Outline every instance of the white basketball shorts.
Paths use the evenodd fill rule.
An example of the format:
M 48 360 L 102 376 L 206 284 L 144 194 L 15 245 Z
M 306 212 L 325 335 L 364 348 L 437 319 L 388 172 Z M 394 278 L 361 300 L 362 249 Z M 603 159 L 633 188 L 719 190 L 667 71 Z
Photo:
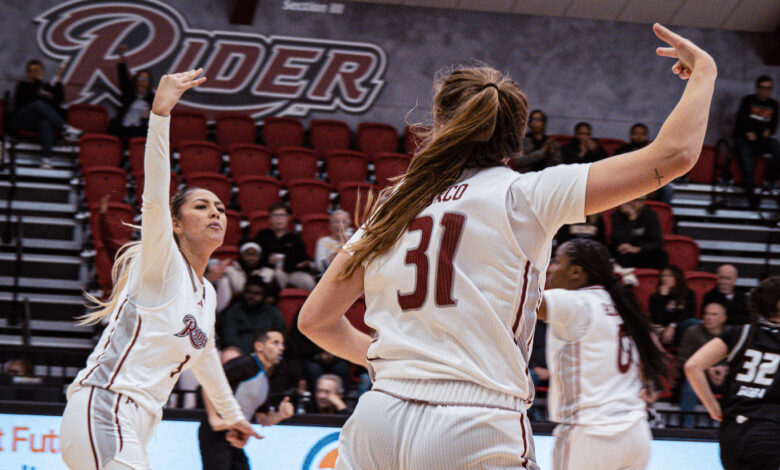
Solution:
M 649 426 L 646 420 L 640 420 L 626 430 L 614 435 L 597 435 L 588 433 L 587 426 L 558 425 L 554 430 L 555 440 L 553 455 L 553 470 L 638 470 L 645 469 L 649 461 L 651 441 L 652 437 Z

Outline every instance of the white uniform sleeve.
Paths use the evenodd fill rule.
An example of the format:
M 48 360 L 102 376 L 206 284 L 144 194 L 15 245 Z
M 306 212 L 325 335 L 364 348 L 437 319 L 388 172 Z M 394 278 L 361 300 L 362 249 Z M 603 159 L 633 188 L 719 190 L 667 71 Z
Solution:
M 138 304 L 148 307 L 154 307 L 165 303 L 177 294 L 178 283 L 185 267 L 182 260 L 177 259 L 180 255 L 173 236 L 172 221 L 169 208 L 170 192 L 169 117 L 163 117 L 150 113 L 149 126 L 144 159 L 144 190 L 142 198 L 141 251 L 138 261 L 139 265 L 137 282 Z
M 236 400 L 225 375 L 224 370 L 214 343 L 213 335 L 211 335 L 204 351 L 199 359 L 192 367 L 193 373 L 217 411 L 222 418 L 229 426 L 245 419 L 240 407 Z
M 588 175 L 590 164 L 576 164 L 574 165 L 558 165 L 539 172 L 526 174 L 509 189 L 513 192 L 520 191 L 548 235 L 554 235 L 560 227 L 566 224 L 581 223 L 585 221 L 585 199 Z
M 547 313 L 547 321 L 550 325 L 557 336 L 565 341 L 576 341 L 586 333 L 589 326 L 591 313 L 586 301 L 583 299 L 581 294 L 576 291 L 561 289 L 550 289 L 543 292 Z

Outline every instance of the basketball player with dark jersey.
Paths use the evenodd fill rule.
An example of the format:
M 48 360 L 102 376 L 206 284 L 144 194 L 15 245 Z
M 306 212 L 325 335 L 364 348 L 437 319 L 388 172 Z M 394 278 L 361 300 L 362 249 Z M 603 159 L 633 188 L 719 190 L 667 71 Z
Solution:
M 752 314 L 758 316 L 751 324 L 727 329 L 696 352 L 685 364 L 685 373 L 692 387 L 713 418 L 722 422 L 720 429 L 721 462 L 726 470 L 759 469 L 780 469 L 780 343 L 780 276 L 773 276 L 763 281 L 750 295 Z M 716 400 L 705 377 L 705 370 L 724 358 L 728 360 L 729 370 L 721 403 Z

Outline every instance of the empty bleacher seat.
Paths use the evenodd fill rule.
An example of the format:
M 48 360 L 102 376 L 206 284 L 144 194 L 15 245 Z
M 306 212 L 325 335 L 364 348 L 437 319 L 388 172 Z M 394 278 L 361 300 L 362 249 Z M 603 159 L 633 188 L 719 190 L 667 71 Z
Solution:
M 255 143 L 256 137 L 256 131 L 255 120 L 249 114 L 233 113 L 221 113 L 216 116 L 216 124 L 215 122 L 217 144 L 228 153 L 233 145 L 242 144 L 251 144 Z
M 331 150 L 349 150 L 351 142 L 351 130 L 345 122 L 336 120 L 311 120 L 309 130 L 309 138 L 312 148 L 322 155 Z
M 351 215 L 350 220 L 355 220 L 356 217 L 359 223 L 362 223 L 364 211 L 371 193 L 373 202 L 375 200 L 377 193 L 376 187 L 368 183 L 344 183 L 338 189 L 339 201 L 339 205 L 341 209 L 346 211 Z M 360 204 L 358 208 L 358 197 Z
M 181 143 L 179 154 L 179 167 L 182 175 L 186 180 L 189 173 L 210 172 L 216 173 L 220 172 L 222 164 L 222 152 L 219 146 L 213 143 L 206 141 L 186 141 Z
M 299 147 L 303 146 L 304 129 L 302 124 L 298 119 L 287 117 L 267 117 L 264 121 L 262 129 L 263 140 L 266 146 L 275 154 L 282 147 Z
M 229 166 L 233 178 L 253 176 L 267 176 L 271 168 L 271 154 L 267 147 L 254 144 L 239 144 L 231 146 L 229 154 Z
M 282 184 L 286 186 L 293 180 L 298 179 L 315 179 L 317 172 L 317 163 L 319 159 L 319 155 L 313 150 L 302 147 L 281 147 L 278 151 L 277 171 Z
M 174 110 L 171 112 L 170 125 L 170 137 L 172 149 L 178 151 L 181 144 L 186 141 L 206 141 L 208 132 L 207 125 L 207 120 L 204 114 L 198 111 L 180 110 Z
M 262 211 L 255 211 L 248 215 L 249 224 L 248 235 L 250 239 L 254 238 L 258 231 L 270 228 L 269 213 L 266 209 Z
M 232 187 L 227 177 L 223 174 L 211 172 L 195 172 L 184 177 L 188 187 L 197 187 L 208 190 L 215 194 L 220 201 L 226 206 L 230 204 Z
M 679 267 L 683 271 L 693 271 L 698 268 L 699 260 L 699 248 L 697 243 L 691 238 L 686 236 L 669 234 L 671 235 L 664 235 L 664 248 L 669 255 L 668 262 Z
M 396 129 L 389 124 L 365 122 L 359 124 L 357 131 L 357 141 L 359 150 L 368 156 L 369 161 L 373 162 L 374 158 L 378 153 L 385 152 L 396 152 L 398 149 L 398 137 Z
M 234 261 L 239 258 L 239 249 L 237 246 L 233 246 L 224 244 L 213 252 L 211 257 L 216 259 L 223 260 L 229 260 Z
M 241 216 L 237 211 L 230 209 L 226 209 L 226 220 L 227 218 L 224 240 L 222 244 L 232 246 L 238 246 L 243 238 L 241 224 Z
M 93 167 L 102 166 L 111 166 L 118 167 L 121 161 L 122 155 L 122 145 L 120 139 L 112 135 L 91 133 L 82 135 L 79 141 L 79 162 L 82 170 Z
M 392 153 L 381 153 L 376 156 L 374 172 L 377 186 L 381 189 L 392 184 L 390 178 L 405 174 L 411 162 L 411 156 L 406 154 Z
M 130 166 L 132 175 L 135 177 L 144 173 L 144 160 L 146 141 L 146 137 L 137 137 L 129 139 L 128 143 L 128 159 Z
M 717 277 L 714 273 L 699 271 L 687 271 L 684 273 L 686 282 L 688 288 L 693 291 L 696 297 L 697 312 L 697 316 L 700 317 L 704 307 L 702 301 L 705 294 L 717 286 Z
M 336 187 L 344 183 L 357 182 L 363 182 L 367 179 L 368 173 L 368 161 L 366 155 L 359 152 L 344 150 L 331 150 L 325 154 L 326 169 L 329 181 Z
M 103 106 L 88 104 L 73 104 L 68 107 L 67 114 L 67 123 L 76 128 L 82 130 L 86 133 L 90 133 L 107 134 L 109 125 L 109 115 L 107 110 Z
M 310 258 L 314 258 L 316 244 L 318 239 L 322 237 L 330 234 L 330 216 L 327 214 L 308 214 L 301 217 L 300 220 L 302 227 L 301 232 L 301 236 L 306 247 L 307 254 Z
M 135 180 L 136 192 L 136 198 L 138 202 L 139 208 L 141 204 L 144 186 L 145 181 L 143 172 L 139 174 L 134 176 Z M 169 193 L 169 198 L 175 196 L 178 191 L 179 183 L 179 179 L 177 174 L 171 171 Z
M 244 178 L 236 178 L 238 189 L 238 202 L 244 215 L 248 217 L 255 211 L 267 211 L 270 205 L 281 200 L 279 193 L 282 184 L 277 180 L 269 177 L 259 176 L 252 176 Z
M 703 148 L 695 166 L 691 170 L 688 174 L 689 181 L 693 183 L 709 184 L 713 183 L 714 171 L 716 160 L 716 150 L 714 146 L 708 145 L 703 145 Z
M 280 291 L 277 306 L 284 318 L 288 334 L 293 328 L 293 322 L 296 315 L 306 300 L 309 294 L 309 291 L 301 289 L 285 288 Z
M 288 202 L 293 216 L 298 219 L 308 214 L 320 214 L 328 212 L 331 203 L 330 198 L 330 194 L 333 190 L 332 186 L 322 181 L 309 179 L 299 179 L 291 181 L 289 185 Z
M 634 286 L 632 290 L 635 296 L 641 311 L 645 314 L 649 315 L 649 296 L 656 291 L 658 281 L 659 271 L 655 269 L 639 268 L 635 268 L 634 273 L 639 282 L 639 286 Z
M 84 192 L 85 198 L 88 204 L 98 204 L 105 194 L 110 194 L 110 202 L 124 202 L 127 195 L 127 176 L 125 171 L 120 168 L 113 166 L 98 166 L 89 168 L 83 170 L 84 182 Z

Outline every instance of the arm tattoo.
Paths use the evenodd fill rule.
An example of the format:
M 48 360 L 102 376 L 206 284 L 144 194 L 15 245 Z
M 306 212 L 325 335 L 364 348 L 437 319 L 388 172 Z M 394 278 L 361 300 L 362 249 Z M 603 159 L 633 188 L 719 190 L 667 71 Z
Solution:
M 662 186 L 661 182 L 663 177 L 664 176 L 660 175 L 657 169 L 658 168 L 654 168 L 655 176 L 656 179 L 659 187 Z

